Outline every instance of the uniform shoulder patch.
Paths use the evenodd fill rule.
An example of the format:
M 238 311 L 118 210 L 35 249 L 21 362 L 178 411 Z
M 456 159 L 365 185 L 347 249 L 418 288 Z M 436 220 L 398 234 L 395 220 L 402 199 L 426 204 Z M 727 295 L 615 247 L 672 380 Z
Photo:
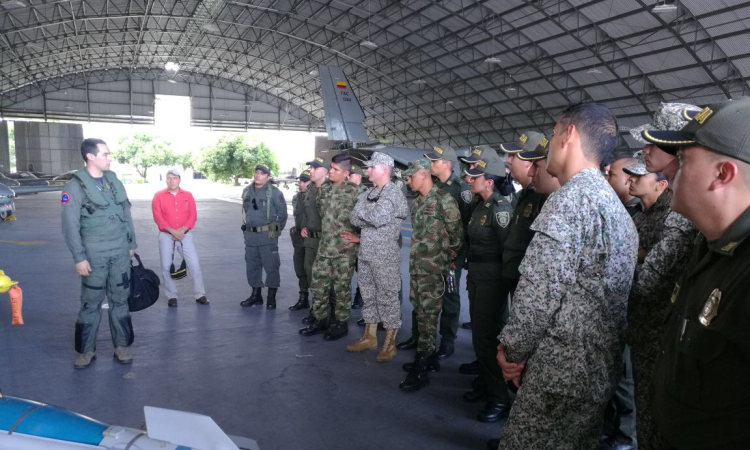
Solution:
M 507 227 L 510 221 L 510 213 L 508 212 L 502 211 L 504 212 L 499 212 L 495 213 L 495 217 L 498 224 L 500 226 L 503 228 Z
M 66 205 L 70 200 L 70 196 L 67 192 L 63 192 L 61 196 L 61 203 L 62 205 Z
M 473 199 L 473 196 L 470 190 L 463 190 L 460 195 L 462 200 L 466 203 L 468 204 L 472 203 Z

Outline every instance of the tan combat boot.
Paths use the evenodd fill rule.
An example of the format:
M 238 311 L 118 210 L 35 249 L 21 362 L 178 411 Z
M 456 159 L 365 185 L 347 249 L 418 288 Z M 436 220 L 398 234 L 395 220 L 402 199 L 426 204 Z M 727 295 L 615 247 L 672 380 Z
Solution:
M 346 346 L 346 350 L 349 352 L 360 352 L 366 350 L 373 350 L 377 349 L 378 345 L 377 330 L 377 325 L 368 323 L 365 326 L 364 335 L 357 341 L 353 343 Z
M 83 353 L 79 353 L 75 361 L 74 365 L 75 369 L 82 369 L 86 368 L 90 365 L 92 361 L 96 359 L 95 352 L 90 351 Z
M 132 363 L 132 357 L 130 352 L 127 347 L 121 347 L 119 346 L 115 348 L 114 357 L 116 361 L 122 364 L 128 364 Z
M 396 353 L 396 347 L 395 340 L 398 329 L 387 329 L 385 339 L 381 351 L 377 354 L 376 359 L 379 362 L 386 362 L 391 360 L 395 357 Z

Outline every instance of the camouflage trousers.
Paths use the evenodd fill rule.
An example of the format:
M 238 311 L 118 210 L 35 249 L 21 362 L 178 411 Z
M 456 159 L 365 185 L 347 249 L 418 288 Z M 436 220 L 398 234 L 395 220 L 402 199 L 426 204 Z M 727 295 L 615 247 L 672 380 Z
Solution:
M 348 320 L 351 310 L 351 283 L 356 259 L 352 257 L 329 258 L 318 255 L 312 267 L 312 282 L 310 287 L 313 297 L 312 313 L 319 320 L 325 320 L 329 315 L 329 292 L 333 291 L 333 296 L 335 308 L 334 313 L 336 319 L 342 321 Z
M 597 449 L 603 414 L 608 401 L 595 402 L 591 400 L 563 396 L 546 392 L 540 386 L 529 383 L 522 384 L 504 427 L 499 448 L 505 450 L 593 450 Z
M 439 274 L 410 274 L 410 301 L 414 309 L 417 323 L 417 327 L 419 335 L 417 351 L 429 355 L 435 351 L 438 319 L 442 306 L 444 287 L 444 282 L 443 275 Z
M 363 300 L 362 315 L 366 323 L 375 324 L 381 321 L 386 329 L 401 329 L 401 312 L 399 294 L 401 286 L 400 265 L 400 258 L 387 261 L 367 261 L 359 260 L 358 282 Z

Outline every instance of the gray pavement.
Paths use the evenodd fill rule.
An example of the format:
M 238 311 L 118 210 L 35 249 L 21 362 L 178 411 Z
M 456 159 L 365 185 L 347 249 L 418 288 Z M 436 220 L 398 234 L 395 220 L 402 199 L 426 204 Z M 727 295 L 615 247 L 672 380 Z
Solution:
M 24 326 L 12 326 L 8 296 L 0 294 L 0 387 L 2 393 L 62 406 L 111 424 L 141 427 L 145 405 L 183 410 L 209 415 L 228 433 L 257 439 L 261 449 L 484 449 L 486 440 L 500 435 L 501 424 L 483 424 L 474 419 L 480 405 L 463 403 L 460 395 L 468 389 L 472 378 L 458 374 L 458 364 L 474 360 L 469 331 L 460 329 L 456 354 L 442 363 L 443 371 L 431 375 L 429 387 L 408 395 L 397 388 L 404 375 L 400 365 L 413 359 L 413 352 L 399 352 L 394 362 L 377 364 L 374 352 L 347 354 L 344 345 L 359 338 L 363 329 L 354 324 L 360 312 L 352 312 L 349 336 L 334 342 L 325 342 L 320 335 L 303 339 L 297 332 L 304 313 L 286 310 L 297 299 L 297 284 L 291 260 L 292 250 L 287 231 L 280 241 L 282 280 L 276 311 L 238 306 L 251 293 L 245 278 L 240 206 L 227 200 L 198 199 L 198 222 L 194 234 L 211 306 L 199 306 L 193 301 L 190 278 L 178 282 L 180 305 L 169 309 L 164 298 L 149 309 L 133 314 L 135 337 L 132 366 L 121 366 L 113 360 L 106 314 L 99 331 L 98 358 L 88 370 L 74 371 L 73 329 L 79 305 L 80 281 L 60 232 L 59 193 L 46 193 L 18 198 L 16 222 L 0 222 L 0 266 L 24 289 Z M 146 266 L 158 272 L 157 234 L 148 200 L 132 200 L 139 245 L 138 252 Z M 404 324 L 399 339 L 408 337 L 411 307 L 408 301 L 408 240 L 404 242 L 402 272 L 405 281 Z M 464 300 L 462 322 L 468 320 L 468 303 Z M 288 201 L 292 192 L 284 191 Z

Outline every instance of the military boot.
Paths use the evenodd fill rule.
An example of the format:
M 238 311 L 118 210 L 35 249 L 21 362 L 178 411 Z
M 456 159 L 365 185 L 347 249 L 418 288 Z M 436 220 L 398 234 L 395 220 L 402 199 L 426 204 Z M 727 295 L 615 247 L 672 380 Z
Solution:
M 426 386 L 429 382 L 427 367 L 428 356 L 421 352 L 417 352 L 416 357 L 408 374 L 405 380 L 401 382 L 399 388 L 406 392 L 411 392 L 419 390 L 422 387 Z
M 366 350 L 374 350 L 378 348 L 377 328 L 375 324 L 366 324 L 364 334 L 360 339 L 353 343 L 346 346 L 346 350 L 349 352 L 360 352 Z
M 245 300 L 240 303 L 242 307 L 248 307 L 256 305 L 262 305 L 263 301 L 262 292 L 260 287 L 258 288 L 253 287 L 251 296 Z
M 300 292 L 299 299 L 298 297 L 297 303 L 296 303 L 288 308 L 289 310 L 294 311 L 300 310 L 303 309 L 309 309 L 310 305 L 309 304 L 308 293 L 306 292 Z
M 331 341 L 336 340 L 348 334 L 348 325 L 346 321 L 340 321 L 336 319 L 333 319 L 326 332 L 323 339 L 327 341 Z
M 306 317 L 302 319 L 301 323 L 305 325 L 309 325 L 315 322 L 316 319 L 312 312 L 312 310 L 310 310 L 308 315 Z
M 427 357 L 426 370 L 429 372 L 436 372 L 440 371 L 441 367 L 440 366 L 439 359 L 436 352 L 434 352 Z M 411 372 L 414 363 L 405 363 L 402 367 L 405 372 Z
M 328 328 L 328 320 L 319 320 L 315 319 L 314 322 L 303 328 L 299 330 L 299 334 L 306 336 L 311 336 L 320 333 L 324 331 Z
M 117 346 L 113 355 L 113 356 L 118 363 L 124 364 L 128 364 L 132 363 L 132 356 L 129 349 L 126 347 Z
M 385 339 L 381 351 L 377 354 L 376 359 L 379 362 L 386 362 L 391 360 L 395 357 L 396 353 L 395 339 L 398 329 L 387 329 Z
M 357 287 L 351 309 L 359 309 L 363 306 L 363 302 L 361 294 L 360 289 L 361 288 Z
M 269 310 L 275 310 L 276 308 L 276 298 L 277 288 L 268 288 L 267 300 L 266 309 Z
M 410 338 L 403 342 L 397 344 L 396 348 L 400 350 L 412 350 L 417 348 L 418 344 L 418 335 L 411 335 Z
M 96 358 L 95 352 L 90 351 L 83 353 L 79 353 L 75 361 L 74 365 L 75 369 L 84 369 L 88 367 Z

